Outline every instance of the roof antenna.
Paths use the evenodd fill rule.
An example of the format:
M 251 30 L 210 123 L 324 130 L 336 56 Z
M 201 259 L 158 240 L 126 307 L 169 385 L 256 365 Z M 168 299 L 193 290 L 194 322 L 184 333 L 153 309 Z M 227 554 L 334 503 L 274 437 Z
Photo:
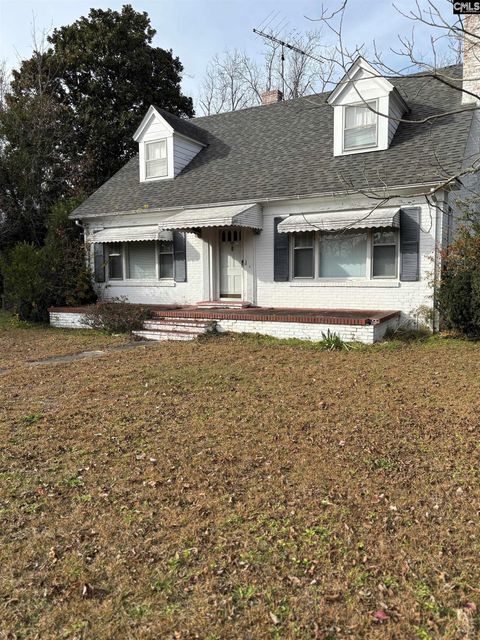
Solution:
M 285 97 L 285 75 L 284 71 L 285 61 L 284 49 L 287 48 L 303 56 L 311 57 L 307 52 L 293 45 L 281 40 L 278 38 L 259 29 L 253 28 L 253 32 L 258 35 L 265 39 L 269 40 L 281 46 L 281 65 L 282 87 L 282 92 Z
M 297 47 L 293 45 L 283 41 L 269 34 L 259 30 L 253 27 L 253 32 L 258 35 L 264 38 L 281 45 L 283 50 L 283 46 L 299 54 L 311 57 L 308 53 L 304 51 Z

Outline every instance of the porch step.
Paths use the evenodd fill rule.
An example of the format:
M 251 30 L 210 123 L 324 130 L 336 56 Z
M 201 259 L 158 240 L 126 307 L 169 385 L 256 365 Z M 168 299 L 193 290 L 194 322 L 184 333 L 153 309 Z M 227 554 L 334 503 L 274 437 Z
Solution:
M 214 300 L 212 301 L 202 301 L 197 303 L 196 306 L 200 309 L 237 309 L 248 308 L 253 306 L 250 302 L 241 300 L 237 301 Z
M 133 331 L 134 336 L 148 340 L 159 341 L 175 340 L 182 341 L 193 340 L 206 333 L 214 330 L 215 322 L 207 320 L 201 320 L 186 318 L 161 317 L 158 311 L 158 316 L 151 320 L 145 320 L 142 330 Z
M 135 336 L 146 340 L 157 341 L 187 341 L 196 339 L 200 334 L 196 335 L 197 334 L 183 332 L 163 331 L 138 330 L 132 332 Z
M 143 327 L 144 330 L 157 331 L 181 331 L 191 333 L 203 333 L 212 329 L 212 321 L 198 319 L 200 320 L 185 318 L 167 318 L 157 317 L 157 318 L 145 321 Z

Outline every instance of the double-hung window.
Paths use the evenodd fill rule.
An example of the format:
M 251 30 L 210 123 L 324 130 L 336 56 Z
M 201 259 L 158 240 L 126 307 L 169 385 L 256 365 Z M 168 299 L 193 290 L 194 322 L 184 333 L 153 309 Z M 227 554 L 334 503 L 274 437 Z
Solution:
M 173 241 L 160 241 L 159 246 L 159 279 L 170 279 L 174 277 L 174 266 L 173 245 Z
M 314 278 L 314 232 L 306 232 L 304 233 L 295 233 L 294 238 L 293 251 L 294 255 L 293 264 L 293 274 L 294 278 Z
M 347 230 L 335 232 L 317 232 L 295 233 L 291 235 L 292 267 L 292 278 L 297 279 L 307 278 L 332 279 L 357 279 L 394 278 L 398 277 L 398 262 L 399 258 L 398 243 L 398 231 L 393 229 L 383 230 Z
M 168 175 L 167 143 L 166 140 L 154 141 L 156 142 L 145 143 L 145 177 L 148 179 L 163 177 Z
M 174 278 L 174 250 L 172 241 L 137 241 L 124 243 L 107 244 L 108 279 L 113 281 L 122 280 L 150 281 L 159 279 L 166 280 Z
M 377 115 L 374 111 L 377 107 L 376 101 L 371 101 L 364 104 L 348 106 L 344 107 L 344 127 L 343 148 L 345 151 L 358 149 L 375 146 L 377 145 L 377 123 L 378 119 Z
M 123 263 L 122 246 L 119 242 L 114 244 L 109 244 L 107 250 L 108 254 L 108 274 L 109 280 L 123 280 Z
M 395 231 L 377 231 L 373 232 L 372 269 L 372 277 L 377 278 L 394 278 L 397 274 L 397 241 L 398 233 Z

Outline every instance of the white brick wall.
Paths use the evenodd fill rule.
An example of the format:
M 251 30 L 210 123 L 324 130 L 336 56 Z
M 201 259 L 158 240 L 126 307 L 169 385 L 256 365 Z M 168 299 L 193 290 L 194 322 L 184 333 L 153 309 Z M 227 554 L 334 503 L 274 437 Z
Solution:
M 158 281 L 141 283 L 134 283 L 127 280 L 120 282 L 111 282 L 104 285 L 97 285 L 99 297 L 106 299 L 125 297 L 130 303 L 157 304 L 190 304 L 198 302 L 204 299 L 204 293 L 203 262 L 205 258 L 206 248 L 205 243 L 199 238 L 193 234 L 187 234 L 187 282 L 174 282 L 162 283 Z
M 401 310 L 404 317 L 413 316 L 420 306 L 433 307 L 433 293 L 432 284 L 436 241 L 442 241 L 441 219 L 437 228 L 437 211 L 426 205 L 423 199 L 407 198 L 395 200 L 395 206 L 422 206 L 420 239 L 421 267 L 420 282 L 402 282 L 398 280 L 330 281 L 313 281 L 273 282 L 273 217 L 302 213 L 367 208 L 373 204 L 367 199 L 339 198 L 321 199 L 308 199 L 268 204 L 263 207 L 263 231 L 257 235 L 245 232 L 245 294 L 249 301 L 259 306 L 266 307 L 384 310 Z M 99 292 L 102 298 L 123 297 L 133 303 L 160 304 L 195 304 L 201 300 L 212 299 L 217 295 L 215 282 L 217 274 L 218 260 L 210 250 L 218 238 L 214 230 L 205 229 L 201 239 L 190 233 L 187 237 L 187 282 L 162 284 L 158 282 L 132 283 L 125 281 L 100 287 Z M 165 216 L 152 213 L 140 214 L 136 222 L 153 224 Z M 132 216 L 119 216 L 114 223 L 118 225 L 129 224 Z
M 50 312 L 49 315 L 50 325 L 59 328 L 84 329 L 89 327 L 83 323 L 84 315 L 83 313 L 57 312 Z
M 374 326 L 358 326 L 304 323 L 259 321 L 243 320 L 222 320 L 217 321 L 217 331 L 222 332 L 249 333 L 256 333 L 285 339 L 292 338 L 315 341 L 320 341 L 329 332 L 335 334 L 344 340 L 351 342 L 356 341 L 370 344 L 374 342 Z
M 285 215 L 285 210 L 274 206 L 264 208 L 264 227 L 262 233 L 256 238 L 257 256 L 256 266 L 257 270 L 257 302 L 259 306 L 285 307 L 363 309 L 380 310 L 399 310 L 408 317 L 420 306 L 425 305 L 431 308 L 433 304 L 431 281 L 434 267 L 436 222 L 436 213 L 423 203 L 422 207 L 420 245 L 420 280 L 416 282 L 400 282 L 399 280 L 343 282 L 329 281 L 273 282 L 273 218 L 278 215 Z M 409 201 L 408 206 L 419 206 L 419 203 Z
M 316 341 L 320 341 L 329 332 L 337 335 L 345 341 L 351 342 L 355 341 L 370 344 L 383 338 L 386 331 L 389 327 L 397 326 L 399 320 L 393 319 L 380 325 L 360 326 L 321 324 L 261 321 L 241 320 L 231 320 L 225 319 L 217 321 L 217 331 L 222 332 L 247 333 L 256 333 L 281 338 L 295 338 Z M 50 325 L 59 328 L 90 328 L 82 323 L 85 314 L 56 311 L 50 313 Z

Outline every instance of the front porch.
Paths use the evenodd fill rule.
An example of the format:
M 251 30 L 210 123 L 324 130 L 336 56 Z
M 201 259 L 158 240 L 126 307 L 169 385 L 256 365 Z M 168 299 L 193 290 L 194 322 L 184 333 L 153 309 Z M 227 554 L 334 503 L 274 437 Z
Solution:
M 382 339 L 388 329 L 398 326 L 400 311 L 386 311 L 326 309 L 267 308 L 262 307 L 206 308 L 201 306 L 143 305 L 151 308 L 151 319 L 146 321 L 143 331 L 135 332 L 139 337 L 155 340 L 182 340 L 191 339 L 214 328 L 217 332 L 256 333 L 282 338 L 295 338 L 316 341 L 322 340 L 324 334 L 330 331 L 346 341 L 355 341 L 370 344 Z M 85 328 L 83 321 L 88 307 L 64 308 L 50 308 L 50 322 L 52 326 L 67 328 Z

